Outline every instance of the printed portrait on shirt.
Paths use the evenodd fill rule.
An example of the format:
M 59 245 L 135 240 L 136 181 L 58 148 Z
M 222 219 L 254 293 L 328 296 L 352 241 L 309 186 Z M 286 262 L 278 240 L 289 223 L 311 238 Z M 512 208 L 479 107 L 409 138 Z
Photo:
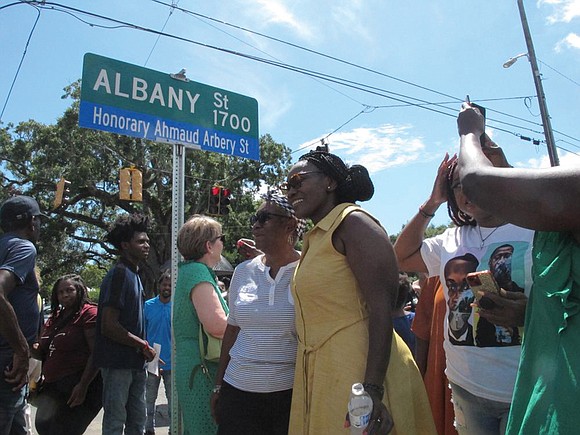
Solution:
M 474 296 L 470 287 L 466 280 L 466 275 L 477 270 L 479 262 L 474 255 L 469 253 L 464 255 L 452 258 L 446 264 L 444 270 L 445 281 L 448 291 L 448 333 L 449 339 L 452 344 L 473 346 L 474 344 L 472 317 L 472 309 L 471 304 L 474 300 Z
M 516 292 L 524 292 L 524 255 L 530 244 L 523 242 L 511 242 L 509 243 L 496 243 L 486 247 L 480 252 L 474 251 L 450 259 L 445 265 L 444 270 L 445 282 L 448 292 L 448 326 L 447 324 L 449 341 L 453 345 L 488 347 L 497 347 L 521 345 L 522 333 L 521 328 L 515 327 L 506 327 L 495 325 L 477 314 L 477 309 L 471 306 L 475 299 L 473 292 L 466 280 L 466 275 L 471 272 L 486 270 L 490 270 L 499 286 L 507 291 Z
M 509 292 L 519 292 L 523 294 L 524 276 L 515 277 L 512 275 L 517 275 L 517 270 L 523 270 L 523 250 L 516 251 L 516 247 L 517 243 L 507 243 L 505 244 L 496 244 L 489 246 L 482 260 L 482 265 L 485 265 L 492 273 L 499 287 Z M 476 345 L 480 347 L 521 345 L 521 335 L 518 327 L 506 327 L 495 325 L 483 318 L 477 316 L 476 321 Z M 513 268 L 512 263 L 515 261 L 517 267 Z M 516 278 L 520 281 L 521 285 L 516 282 Z M 527 248 L 526 244 L 523 248 Z M 521 264 L 517 264 L 518 260 Z

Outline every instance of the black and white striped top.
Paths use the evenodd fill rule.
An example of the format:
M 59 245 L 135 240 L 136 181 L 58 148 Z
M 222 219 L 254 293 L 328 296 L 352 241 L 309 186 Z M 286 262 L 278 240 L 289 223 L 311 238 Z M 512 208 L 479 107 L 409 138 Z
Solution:
M 275 279 L 270 278 L 269 269 L 263 262 L 264 255 L 260 255 L 237 266 L 234 272 L 229 289 L 230 312 L 227 323 L 241 328 L 236 341 L 230 350 L 230 360 L 223 379 L 231 385 L 243 391 L 264 393 L 286 390 L 292 388 L 293 384 L 297 342 L 294 319 L 294 303 L 290 290 L 290 284 L 298 261 L 288 264 L 280 269 Z

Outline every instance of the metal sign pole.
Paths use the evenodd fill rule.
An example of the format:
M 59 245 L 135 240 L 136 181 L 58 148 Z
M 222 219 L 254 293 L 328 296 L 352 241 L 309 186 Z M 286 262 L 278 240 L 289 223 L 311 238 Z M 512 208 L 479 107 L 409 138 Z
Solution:
M 184 183 L 185 161 L 185 147 L 181 144 L 173 144 L 173 149 L 172 210 L 171 266 L 172 288 L 174 294 L 176 286 L 178 273 L 178 264 L 181 258 L 177 248 L 177 235 L 179 230 L 183 224 L 184 206 Z M 181 431 L 181 427 L 179 406 L 175 384 L 175 377 L 172 373 L 171 380 L 171 421 L 170 426 L 172 435 L 178 435 Z M 171 356 L 173 365 L 172 370 L 175 374 L 175 345 L 173 321 L 171 326 L 172 340 L 172 345 Z M 172 304 L 172 320 L 173 316 L 174 303 Z

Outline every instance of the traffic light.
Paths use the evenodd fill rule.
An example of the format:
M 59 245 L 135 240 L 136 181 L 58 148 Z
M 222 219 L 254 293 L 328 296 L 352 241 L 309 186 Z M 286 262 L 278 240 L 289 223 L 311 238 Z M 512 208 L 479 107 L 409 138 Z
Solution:
M 219 203 L 219 214 L 222 215 L 227 215 L 229 212 L 230 198 L 231 191 L 230 190 L 226 188 L 222 188 Z
M 59 181 L 57 182 L 56 187 L 55 199 L 54 200 L 53 205 L 55 209 L 59 207 L 64 202 L 68 201 L 69 199 L 70 190 L 69 185 L 70 187 L 71 182 L 61 177 Z
M 142 202 L 142 174 L 140 170 L 130 167 L 132 168 L 121 168 L 119 175 L 119 196 L 121 200 Z
M 220 215 L 227 215 L 229 212 L 231 190 L 222 186 L 216 185 L 211 187 L 209 191 L 208 214 L 217 216 Z
M 132 184 L 131 182 L 132 190 L 132 201 L 142 202 L 143 199 L 142 194 L 142 186 L 143 188 L 142 179 L 142 171 L 135 169 L 131 170 L 132 180 Z
M 212 186 L 209 191 L 209 195 L 208 214 L 211 215 L 219 215 L 220 209 L 220 198 L 222 187 L 220 186 Z
M 131 174 L 129 168 L 121 168 L 119 176 L 119 196 L 121 200 L 131 200 Z

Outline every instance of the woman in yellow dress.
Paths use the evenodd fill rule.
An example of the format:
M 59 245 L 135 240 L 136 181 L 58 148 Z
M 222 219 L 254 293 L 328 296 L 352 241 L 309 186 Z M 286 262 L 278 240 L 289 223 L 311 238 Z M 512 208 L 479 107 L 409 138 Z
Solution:
M 398 287 L 398 270 L 396 258 L 387 234 L 376 219 L 354 203 L 370 199 L 375 190 L 365 167 L 357 165 L 348 168 L 338 156 L 322 151 L 313 151 L 303 156 L 291 170 L 283 188 L 298 218 L 310 218 L 315 225 L 307 234 L 292 288 L 295 301 L 298 348 L 289 434 L 342 434 L 350 390 L 353 383 L 362 382 L 373 400 L 373 410 L 368 434 L 434 434 L 435 430 L 430 408 L 420 374 L 406 345 L 392 329 L 391 309 Z

